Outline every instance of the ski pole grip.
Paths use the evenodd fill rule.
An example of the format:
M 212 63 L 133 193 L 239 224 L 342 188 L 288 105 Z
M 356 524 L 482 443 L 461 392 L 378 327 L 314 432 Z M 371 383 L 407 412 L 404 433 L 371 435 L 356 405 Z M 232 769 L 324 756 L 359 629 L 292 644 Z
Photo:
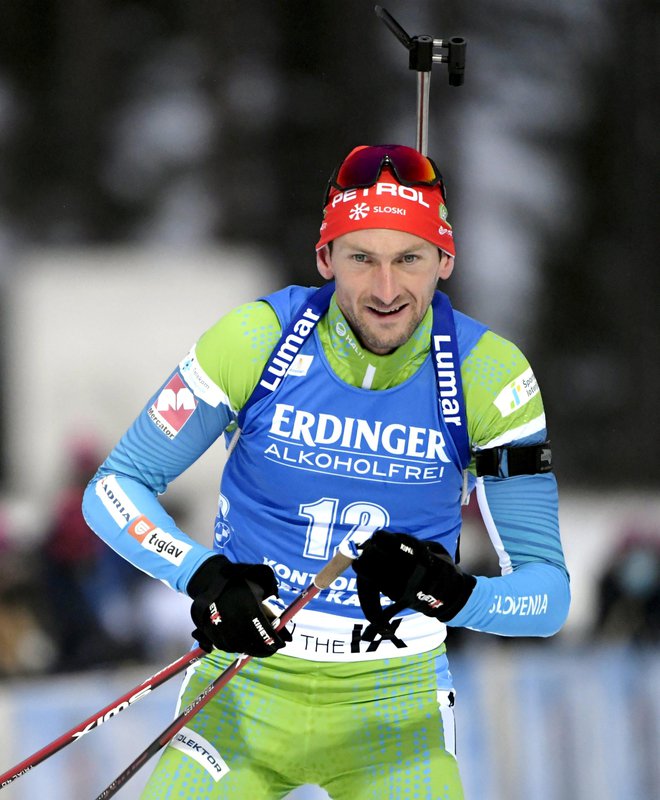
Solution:
M 342 574 L 350 565 L 354 559 L 338 551 L 335 555 L 323 568 L 316 576 L 314 580 L 314 585 L 320 589 L 324 589 L 330 586 L 334 580 Z

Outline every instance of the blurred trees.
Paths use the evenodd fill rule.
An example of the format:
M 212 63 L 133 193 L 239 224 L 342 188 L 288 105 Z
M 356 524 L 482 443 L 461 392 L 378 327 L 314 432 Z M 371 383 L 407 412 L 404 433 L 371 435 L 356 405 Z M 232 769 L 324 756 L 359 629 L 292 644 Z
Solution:
M 314 282 L 313 245 L 317 236 L 323 187 L 335 162 L 355 143 L 392 139 L 414 144 L 415 82 L 402 47 L 375 17 L 372 1 L 354 0 L 309 3 L 302 0 L 151 0 L 27 0 L 3 3 L 0 60 L 0 276 L 11 276 L 13 248 L 29 245 L 142 243 L 184 247 L 224 239 L 259 244 L 286 281 Z M 653 186 L 658 164 L 658 10 L 652 0 L 609 0 L 598 5 L 616 36 L 596 61 L 579 58 L 591 31 L 578 20 L 594 0 L 568 7 L 535 0 L 462 3 L 389 1 L 385 6 L 410 34 L 465 35 L 469 41 L 465 89 L 448 88 L 444 69 L 434 70 L 431 106 L 431 154 L 439 151 L 450 189 L 450 211 L 468 195 L 460 174 L 461 150 L 470 140 L 461 124 L 466 102 L 496 106 L 498 73 L 475 74 L 481 48 L 504 57 L 519 89 L 533 65 L 571 60 L 589 86 L 579 126 L 551 135 L 532 128 L 534 97 L 523 97 L 510 148 L 552 152 L 570 166 L 568 179 L 560 188 L 572 221 L 565 239 L 527 206 L 510 211 L 517 227 L 530 226 L 542 252 L 527 351 L 538 373 L 550 418 L 560 474 L 573 482 L 658 483 L 660 467 L 643 449 L 644 440 L 660 441 L 660 424 L 652 406 L 660 393 L 658 279 L 654 258 L 658 243 Z M 459 305 L 471 312 L 469 285 L 458 276 Z M 570 75 L 557 68 L 556 91 L 569 88 Z M 469 238 L 469 205 L 462 213 L 462 238 Z
M 575 195 L 566 205 L 578 212 L 571 234 L 564 240 L 547 240 L 542 274 L 544 298 L 537 336 L 545 397 L 553 412 L 553 438 L 560 454 L 559 470 L 569 478 L 600 484 L 612 482 L 629 486 L 659 485 L 660 463 L 653 456 L 660 438 L 657 404 L 660 393 L 660 312 L 660 276 L 657 264 L 660 242 L 657 198 L 659 169 L 660 89 L 660 9 L 652 0 L 632 0 L 610 4 L 612 30 L 617 34 L 601 61 L 591 66 L 589 78 L 589 110 L 578 136 L 562 145 L 571 154 L 573 185 L 564 188 Z

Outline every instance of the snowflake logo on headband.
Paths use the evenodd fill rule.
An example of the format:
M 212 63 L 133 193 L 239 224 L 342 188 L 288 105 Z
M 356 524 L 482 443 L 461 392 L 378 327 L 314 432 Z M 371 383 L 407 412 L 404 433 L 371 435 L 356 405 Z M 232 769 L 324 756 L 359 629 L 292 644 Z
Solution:
M 363 219 L 368 215 L 370 211 L 370 207 L 365 203 L 358 203 L 353 206 L 349 212 L 349 218 L 355 221 Z

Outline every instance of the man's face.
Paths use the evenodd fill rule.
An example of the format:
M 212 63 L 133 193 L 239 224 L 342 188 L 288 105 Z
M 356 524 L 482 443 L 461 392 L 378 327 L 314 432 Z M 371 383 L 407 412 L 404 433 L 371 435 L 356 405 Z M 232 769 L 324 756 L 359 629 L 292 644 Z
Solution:
M 411 336 L 424 316 L 432 300 L 437 281 L 449 277 L 453 267 L 453 258 L 439 252 L 437 247 L 424 239 L 408 233 L 385 229 L 367 229 L 346 234 L 334 240 L 331 253 L 328 247 L 322 248 L 317 255 L 317 266 L 321 275 L 327 279 L 335 278 L 337 303 L 362 345 L 373 353 L 385 355 L 405 343 Z

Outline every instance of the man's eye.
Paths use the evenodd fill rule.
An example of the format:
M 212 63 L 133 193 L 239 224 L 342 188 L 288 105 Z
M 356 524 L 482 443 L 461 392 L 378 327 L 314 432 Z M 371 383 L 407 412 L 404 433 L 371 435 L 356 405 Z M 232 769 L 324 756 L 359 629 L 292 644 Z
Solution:
M 415 254 L 405 254 L 402 259 L 405 264 L 413 264 L 418 260 L 418 256 Z
M 353 260 L 354 260 L 359 263 L 364 263 L 368 260 L 366 254 L 361 253 L 357 253 L 353 255 Z

